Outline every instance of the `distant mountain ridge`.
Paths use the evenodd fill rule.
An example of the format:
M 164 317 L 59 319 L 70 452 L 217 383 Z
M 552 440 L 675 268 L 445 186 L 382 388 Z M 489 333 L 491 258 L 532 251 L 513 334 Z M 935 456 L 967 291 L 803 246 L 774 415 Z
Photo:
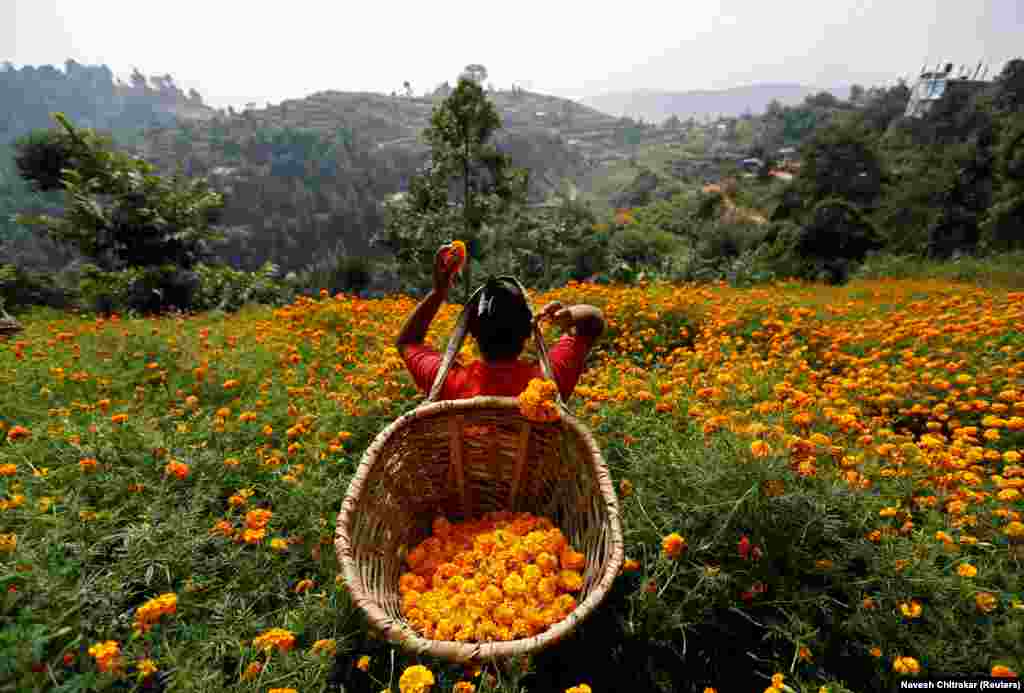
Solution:
M 724 116 L 735 117 L 747 112 L 754 114 L 763 113 L 770 102 L 776 99 L 784 105 L 796 105 L 809 96 L 825 90 L 844 100 L 849 94 L 849 87 L 839 87 L 824 89 L 797 84 L 780 83 L 776 84 L 757 84 L 720 90 L 669 91 L 641 89 L 590 96 L 578 100 L 583 104 L 617 117 L 625 116 L 659 124 L 674 115 L 682 119 Z

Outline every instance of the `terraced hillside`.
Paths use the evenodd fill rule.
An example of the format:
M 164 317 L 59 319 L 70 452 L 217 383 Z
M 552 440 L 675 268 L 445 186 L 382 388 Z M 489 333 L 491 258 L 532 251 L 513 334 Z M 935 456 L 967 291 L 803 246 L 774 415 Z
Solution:
M 208 176 L 214 186 L 228 194 L 223 222 L 238 232 L 222 250 L 229 261 L 251 269 L 269 258 L 288 269 L 303 267 L 330 251 L 366 256 L 380 254 L 368 241 L 383 223 L 381 201 L 391 194 L 405 189 L 411 176 L 430 154 L 421 135 L 442 95 L 431 98 L 394 97 L 380 94 L 327 91 L 265 108 L 200 121 L 180 120 L 173 126 L 148 131 L 137 152 L 166 172 L 180 170 L 187 174 Z M 664 131 L 643 128 L 565 99 L 522 91 L 489 92 L 504 125 L 495 137 L 497 146 L 510 156 L 514 164 L 530 170 L 530 199 L 536 205 L 550 198 L 553 192 L 585 179 L 604 164 L 628 158 L 639 142 L 665 137 Z

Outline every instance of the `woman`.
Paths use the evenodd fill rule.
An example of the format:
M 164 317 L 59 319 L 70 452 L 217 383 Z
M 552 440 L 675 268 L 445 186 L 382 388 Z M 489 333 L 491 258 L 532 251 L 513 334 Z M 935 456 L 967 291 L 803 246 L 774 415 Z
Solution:
M 526 299 L 513 282 L 492 277 L 485 284 L 479 298 L 470 309 L 468 328 L 484 359 L 465 366 L 453 362 L 440 395 L 440 399 L 460 399 L 480 395 L 517 396 L 525 390 L 531 379 L 543 377 L 540 365 L 519 359 L 532 330 L 533 317 Z M 552 316 L 565 333 L 547 353 L 563 401 L 568 401 L 583 370 L 586 356 L 605 327 L 600 309 L 587 305 L 575 305 L 568 308 L 556 301 L 546 304 L 539 317 Z M 443 354 L 424 344 L 424 337 L 441 304 L 445 301 L 458 268 L 445 265 L 445 246 L 438 250 L 434 260 L 433 289 L 407 319 L 395 344 L 420 390 L 428 393 L 440 369 Z

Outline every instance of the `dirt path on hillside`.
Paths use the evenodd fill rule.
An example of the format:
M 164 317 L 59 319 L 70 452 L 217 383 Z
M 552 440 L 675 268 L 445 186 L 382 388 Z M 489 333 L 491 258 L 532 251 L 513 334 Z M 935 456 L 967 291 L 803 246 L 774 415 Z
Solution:
M 725 208 L 724 218 L 730 221 L 748 221 L 759 225 L 763 225 L 769 223 L 767 219 L 759 213 L 751 210 L 739 207 L 723 189 L 721 185 L 715 184 L 708 184 L 703 187 L 703 192 L 708 193 L 719 193 L 722 197 Z

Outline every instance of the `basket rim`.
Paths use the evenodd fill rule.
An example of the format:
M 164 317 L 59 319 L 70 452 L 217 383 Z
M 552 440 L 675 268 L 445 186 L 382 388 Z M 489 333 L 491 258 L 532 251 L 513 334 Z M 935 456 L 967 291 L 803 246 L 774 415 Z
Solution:
M 624 542 L 617 496 L 614 491 L 610 473 L 592 433 L 576 417 L 563 412 L 561 422 L 575 432 L 589 449 L 590 464 L 607 513 L 607 525 L 609 529 L 610 557 L 602 573 L 585 599 L 565 618 L 534 637 L 509 641 L 474 643 L 425 639 L 403 622 L 392 618 L 360 587 L 349 534 L 356 508 L 356 501 L 382 449 L 395 434 L 411 422 L 422 418 L 476 409 L 499 408 L 519 410 L 518 397 L 477 396 L 470 398 L 424 403 L 397 418 L 380 432 L 366 450 L 348 488 L 337 519 L 334 544 L 343 577 L 353 603 L 365 613 L 372 627 L 379 629 L 388 640 L 421 654 L 431 655 L 457 662 L 483 661 L 530 653 L 553 644 L 570 634 L 600 603 L 608 593 L 624 561 Z

